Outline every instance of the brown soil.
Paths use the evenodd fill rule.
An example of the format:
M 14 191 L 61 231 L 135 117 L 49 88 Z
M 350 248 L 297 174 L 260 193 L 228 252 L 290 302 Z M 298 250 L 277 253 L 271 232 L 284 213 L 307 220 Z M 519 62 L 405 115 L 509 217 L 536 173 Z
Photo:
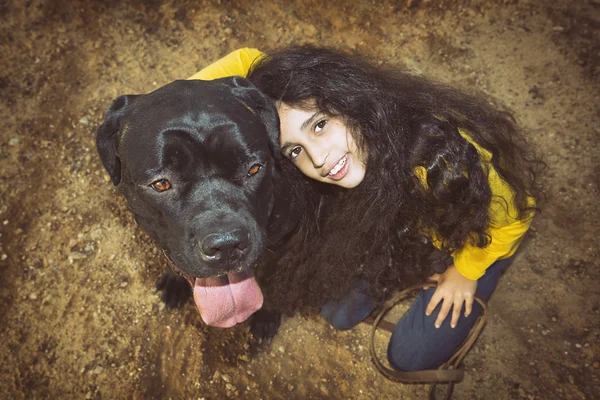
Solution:
M 360 399 L 424 398 L 425 387 L 396 384 L 380 376 L 370 363 L 367 344 L 368 327 L 362 326 L 347 332 L 336 332 L 316 317 L 288 317 L 270 346 L 255 344 L 243 328 L 224 330 L 205 327 L 191 302 L 179 310 L 168 312 L 152 289 L 165 264 L 157 248 L 137 226 L 103 170 L 94 148 L 94 132 L 111 100 L 119 94 L 148 92 L 175 79 L 188 77 L 203 66 L 238 47 L 251 46 L 267 50 L 293 43 L 312 42 L 354 51 L 416 70 L 462 87 L 484 91 L 510 106 L 550 166 L 546 185 L 549 196 L 522 249 L 492 299 L 489 325 L 466 361 L 467 377 L 455 390 L 456 399 L 600 399 L 599 210 L 599 52 L 600 0 L 449 0 L 317 1 L 135 0 L 127 2 L 112 0 L 7 0 L 0 3 L 0 167 L 0 269 L 0 397 L 13 399 L 164 399 L 217 399 L 231 397 L 255 399 L 355 398 Z

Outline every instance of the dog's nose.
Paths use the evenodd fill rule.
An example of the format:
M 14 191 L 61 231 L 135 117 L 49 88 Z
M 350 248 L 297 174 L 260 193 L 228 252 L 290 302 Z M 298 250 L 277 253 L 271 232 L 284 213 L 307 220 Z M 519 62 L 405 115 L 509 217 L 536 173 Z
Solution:
M 207 235 L 201 242 L 200 247 L 201 256 L 205 261 L 210 262 L 224 261 L 226 262 L 238 259 L 244 254 L 249 247 L 250 242 L 248 233 L 242 229 L 235 229 L 231 231 L 223 233 L 215 233 Z

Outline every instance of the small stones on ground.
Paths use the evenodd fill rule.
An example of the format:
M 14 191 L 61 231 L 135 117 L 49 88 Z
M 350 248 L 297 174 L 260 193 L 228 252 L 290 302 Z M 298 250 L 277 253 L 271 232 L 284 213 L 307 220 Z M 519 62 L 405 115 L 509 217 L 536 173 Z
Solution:
M 72 251 L 70 257 L 71 259 L 76 260 L 83 259 L 87 257 L 88 256 L 83 253 L 75 251 Z
M 97 375 L 103 372 L 104 370 L 105 369 L 101 366 L 96 366 L 90 373 Z

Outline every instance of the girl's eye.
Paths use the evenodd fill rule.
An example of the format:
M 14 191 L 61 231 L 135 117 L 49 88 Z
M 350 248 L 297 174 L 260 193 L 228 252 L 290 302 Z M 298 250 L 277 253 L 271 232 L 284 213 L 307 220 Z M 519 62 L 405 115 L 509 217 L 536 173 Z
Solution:
M 290 159 L 295 159 L 301 153 L 302 149 L 300 146 L 296 146 L 292 148 L 289 154 Z
M 169 181 L 165 179 L 161 179 L 154 182 L 150 185 L 153 189 L 154 190 L 158 192 L 163 192 L 168 190 L 171 189 L 171 185 Z
M 317 133 L 321 131 L 326 126 L 327 122 L 327 120 L 325 119 L 316 123 L 315 126 L 314 131 Z

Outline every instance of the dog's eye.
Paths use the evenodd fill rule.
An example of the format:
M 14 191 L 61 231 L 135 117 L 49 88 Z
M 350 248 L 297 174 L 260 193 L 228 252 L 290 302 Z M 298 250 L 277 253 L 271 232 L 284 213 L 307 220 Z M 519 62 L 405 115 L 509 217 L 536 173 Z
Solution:
M 248 177 L 254 176 L 256 174 L 261 170 L 263 166 L 260 164 L 255 164 L 249 169 L 248 173 Z
M 169 181 L 165 179 L 161 179 L 154 182 L 150 185 L 155 191 L 159 192 L 163 192 L 168 190 L 172 187 Z

